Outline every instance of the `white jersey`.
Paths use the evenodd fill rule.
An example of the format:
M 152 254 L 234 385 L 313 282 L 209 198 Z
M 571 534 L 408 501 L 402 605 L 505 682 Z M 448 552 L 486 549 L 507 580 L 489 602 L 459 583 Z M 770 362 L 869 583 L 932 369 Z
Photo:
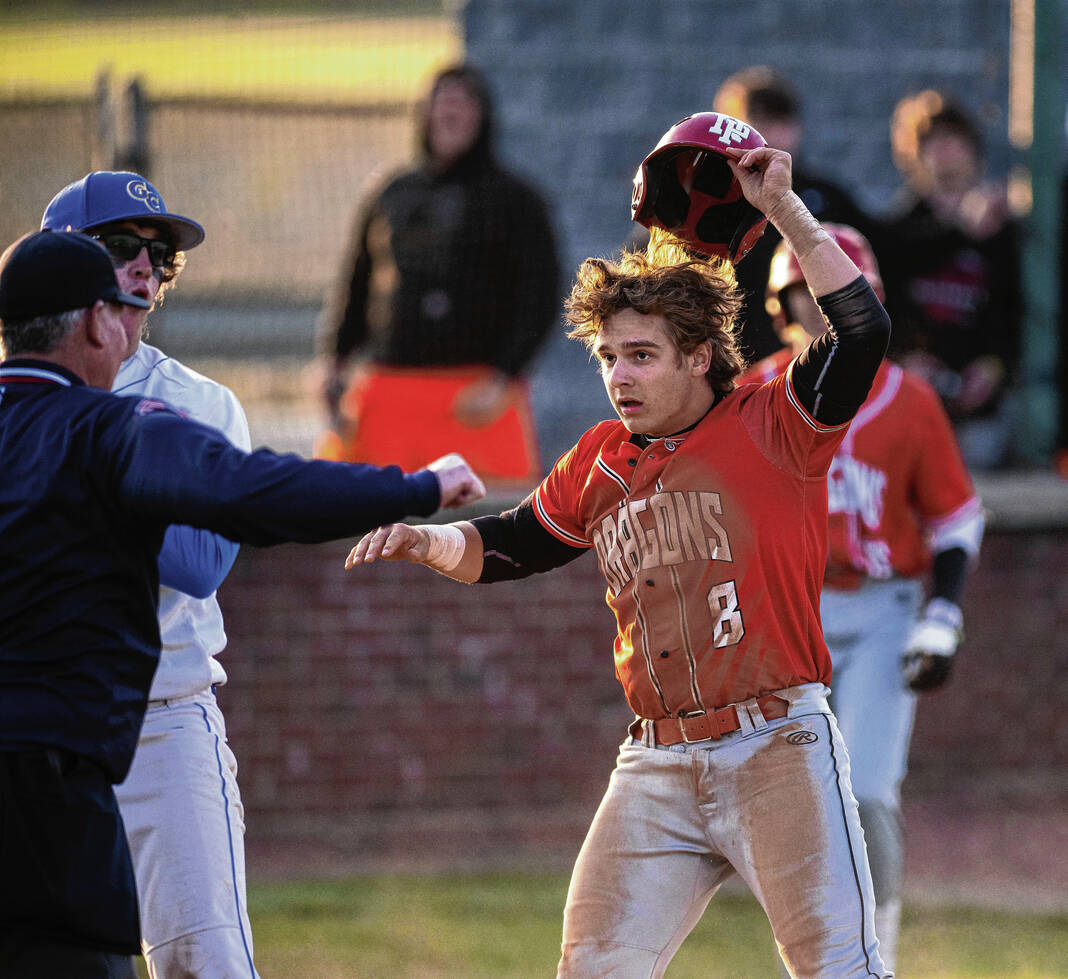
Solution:
M 226 673 L 215 657 L 226 645 L 222 615 L 215 594 L 201 600 L 165 586 L 160 587 L 159 617 L 162 643 L 160 661 L 149 694 L 150 700 L 170 699 L 190 695 L 226 681 Z M 226 387 L 194 371 L 152 346 L 142 342 L 133 355 L 121 364 L 112 391 L 122 395 L 143 395 L 163 401 L 198 421 L 218 429 L 238 448 L 250 451 L 251 440 L 246 416 L 236 396 Z

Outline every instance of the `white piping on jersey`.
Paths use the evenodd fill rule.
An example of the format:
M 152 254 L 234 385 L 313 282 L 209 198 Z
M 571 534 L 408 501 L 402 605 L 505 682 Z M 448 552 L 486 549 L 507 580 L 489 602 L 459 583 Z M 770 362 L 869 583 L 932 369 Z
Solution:
M 642 604 L 636 587 L 633 592 L 635 607 L 635 617 L 640 627 L 641 635 L 641 647 L 648 674 L 665 713 L 670 716 L 671 712 L 666 702 L 663 691 L 656 673 L 651 653 L 648 644 L 649 635 L 647 623 L 642 610 Z
M 799 401 L 793 389 L 792 380 L 792 369 L 795 361 L 791 361 L 787 369 L 786 384 L 786 392 L 788 400 L 809 427 L 818 432 L 827 433 L 849 427 L 850 421 L 838 425 L 830 426 L 823 425 L 816 420 Z M 817 403 L 813 410 L 817 410 L 820 396 L 817 396 Z
M 680 633 L 689 668 L 691 691 L 695 699 L 697 708 L 704 709 L 705 705 L 699 687 L 697 675 L 697 665 L 687 624 L 686 605 L 685 594 L 682 588 L 676 567 L 670 569 L 673 588 L 676 594 L 679 619 Z
M 985 524 L 985 518 L 981 502 L 978 497 L 973 496 L 952 512 L 941 517 L 926 522 L 926 528 L 930 536 L 929 546 L 934 554 L 956 547 L 962 548 L 970 558 L 975 559 L 978 555 Z
M 0 378 L 7 377 L 30 376 L 48 380 L 63 386 L 71 387 L 72 383 L 69 379 L 60 374 L 48 370 L 26 367 L 10 367 L 8 368 L 0 368 Z
M 554 521 L 547 513 L 541 501 L 540 490 L 534 494 L 534 504 L 541 520 L 546 527 L 557 536 L 566 542 L 582 547 L 591 547 L 592 543 L 588 540 L 570 533 Z
M 621 487 L 625 494 L 629 494 L 630 488 L 626 481 L 617 473 L 604 463 L 599 455 L 595 462 L 595 467 L 615 481 Z
M 897 364 L 888 364 L 884 385 L 875 398 L 865 403 L 856 414 L 839 450 L 852 455 L 852 449 L 857 431 L 873 420 L 889 406 L 900 389 L 903 381 L 903 371 Z
M 704 709 L 705 703 L 699 687 L 697 663 L 687 625 L 685 595 L 681 587 L 677 569 L 673 567 L 670 571 L 673 586 L 677 599 L 679 614 L 679 625 L 689 669 L 691 691 L 698 709 Z M 655 484 L 656 491 L 661 494 L 664 490 L 662 478 L 658 477 Z
M 640 566 L 635 573 L 632 593 L 635 609 L 635 617 L 640 629 L 641 649 L 649 678 L 666 715 L 670 713 L 655 667 L 649 645 L 649 632 L 647 623 L 643 612 L 641 598 L 637 588 L 637 576 L 640 571 Z M 629 503 L 630 487 L 625 479 L 605 464 L 599 454 L 594 464 L 600 471 L 614 480 L 623 491 L 623 496 L 617 505 L 617 512 Z

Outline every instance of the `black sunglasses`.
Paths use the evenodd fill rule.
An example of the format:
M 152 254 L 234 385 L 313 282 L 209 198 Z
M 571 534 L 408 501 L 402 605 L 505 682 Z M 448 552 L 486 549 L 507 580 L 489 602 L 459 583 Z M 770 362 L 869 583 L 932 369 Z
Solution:
M 164 240 L 143 238 L 129 231 L 116 231 L 100 234 L 92 235 L 93 239 L 100 241 L 112 257 L 123 262 L 128 262 L 137 258 L 143 248 L 147 249 L 150 265 L 157 270 L 172 271 L 177 249 Z

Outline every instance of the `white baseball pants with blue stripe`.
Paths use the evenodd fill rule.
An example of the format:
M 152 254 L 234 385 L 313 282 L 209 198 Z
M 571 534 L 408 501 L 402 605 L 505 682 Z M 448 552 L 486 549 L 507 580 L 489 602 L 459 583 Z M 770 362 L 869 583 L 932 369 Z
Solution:
M 607 790 L 577 859 L 564 912 L 563 949 L 558 975 L 570 979 L 610 976 L 620 979 L 659 978 L 723 881 L 738 872 L 765 909 L 783 958 L 793 976 L 826 979 L 887 976 L 879 952 L 874 923 L 875 903 L 856 801 L 850 788 L 849 759 L 822 684 L 808 684 L 775 693 L 791 702 L 787 717 L 770 720 L 739 710 L 741 730 L 717 740 L 666 748 L 629 738 L 623 743 Z
M 116 791 L 133 859 L 140 907 L 143 952 L 151 979 L 177 979 L 215 977 L 255 979 L 252 939 L 247 910 L 244 851 L 244 814 L 236 779 L 237 762 L 226 742 L 225 721 L 210 690 L 197 695 L 150 703 L 130 772 Z

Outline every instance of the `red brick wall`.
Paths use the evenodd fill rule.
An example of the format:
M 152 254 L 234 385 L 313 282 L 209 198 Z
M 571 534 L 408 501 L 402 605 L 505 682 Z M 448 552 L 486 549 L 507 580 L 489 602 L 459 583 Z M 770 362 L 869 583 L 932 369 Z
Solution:
M 486 587 L 460 585 L 418 567 L 381 563 L 346 574 L 342 567 L 348 544 L 244 550 L 220 594 L 230 641 L 223 658 L 231 680 L 219 694 L 238 761 L 251 842 L 313 837 L 365 853 L 402 857 L 417 835 L 423 848 L 523 848 L 554 840 L 572 853 L 602 793 L 629 716 L 611 666 L 612 621 L 595 561 L 587 556 L 549 575 Z M 954 791 L 1004 797 L 1063 793 L 1068 754 L 1068 533 L 1054 535 L 989 533 L 965 602 L 967 636 L 952 685 L 921 700 L 907 788 L 917 798 Z

